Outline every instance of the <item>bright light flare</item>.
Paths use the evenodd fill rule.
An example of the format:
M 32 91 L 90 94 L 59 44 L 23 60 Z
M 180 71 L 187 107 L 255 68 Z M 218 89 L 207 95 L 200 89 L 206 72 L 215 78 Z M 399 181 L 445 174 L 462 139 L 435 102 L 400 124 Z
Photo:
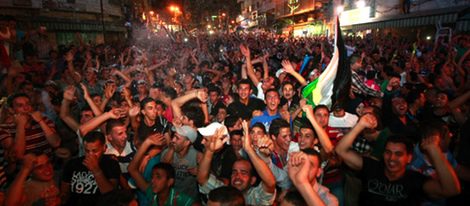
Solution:
M 356 1 L 356 6 L 359 8 L 364 8 L 366 5 L 365 1 L 361 0 L 357 2 Z
M 344 11 L 344 7 L 341 5 L 339 6 L 337 6 L 336 9 L 336 13 L 339 14 L 343 12 Z

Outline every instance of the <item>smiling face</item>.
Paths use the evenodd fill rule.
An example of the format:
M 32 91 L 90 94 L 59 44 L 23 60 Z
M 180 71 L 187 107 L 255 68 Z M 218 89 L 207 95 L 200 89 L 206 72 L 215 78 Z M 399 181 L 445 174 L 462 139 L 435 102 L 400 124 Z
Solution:
M 108 140 L 111 144 L 111 145 L 116 148 L 123 149 L 126 145 L 127 141 L 128 137 L 127 139 L 126 127 L 124 126 L 114 126 L 108 136 Z
M 293 84 L 285 84 L 282 89 L 282 92 L 285 99 L 290 100 L 292 99 L 295 93 L 295 91 L 292 85 Z
M 241 101 L 242 100 L 247 100 L 252 91 L 250 85 L 248 84 L 240 84 L 237 91 L 238 91 L 238 93 Z
M 314 148 L 312 147 L 316 144 L 317 140 L 315 137 L 313 130 L 309 128 L 301 128 L 300 131 L 299 142 L 299 146 L 301 150 L 308 148 Z
M 404 116 L 407 112 L 408 108 L 408 105 L 404 98 L 400 97 L 396 97 L 392 99 L 392 110 L 394 114 L 400 117 Z
M 51 164 L 47 155 L 43 154 L 36 158 L 37 162 L 36 162 L 32 171 L 32 177 L 33 179 L 46 182 L 46 181 L 50 181 L 53 179 L 54 175 L 52 164 Z
M 291 139 L 291 132 L 289 127 L 283 127 L 285 128 L 280 128 L 279 133 L 275 138 L 274 141 L 278 148 L 285 151 L 288 151 Z
M 387 173 L 393 174 L 397 174 L 403 173 L 406 169 L 406 165 L 411 161 L 412 155 L 407 152 L 405 144 L 401 143 L 388 142 L 385 149 L 384 156 L 385 169 Z
M 275 91 L 271 91 L 266 94 L 266 96 L 265 101 L 267 106 L 267 110 L 272 113 L 276 113 L 278 111 L 278 107 L 280 102 L 279 94 Z
M 252 168 L 249 162 L 245 160 L 238 160 L 233 164 L 231 178 L 231 185 L 241 191 L 246 191 L 256 181 L 256 178 L 251 175 L 251 172 Z

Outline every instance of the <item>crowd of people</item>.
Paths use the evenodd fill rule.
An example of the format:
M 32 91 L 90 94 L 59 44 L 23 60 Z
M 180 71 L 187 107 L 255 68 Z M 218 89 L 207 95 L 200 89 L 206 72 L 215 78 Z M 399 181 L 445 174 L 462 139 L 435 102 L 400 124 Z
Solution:
M 143 30 L 131 40 L 106 44 L 86 43 L 78 32 L 75 42 L 65 45 L 53 45 L 44 28 L 21 31 L 13 18 L 1 18 L 0 23 L 0 105 L 0 205 L 311 205 L 463 205 L 469 200 L 470 164 L 470 35 L 456 34 L 449 40 L 428 41 L 418 32 L 414 38 L 382 33 L 344 37 L 348 60 L 352 72 L 349 99 L 329 105 L 310 105 L 302 94 L 303 88 L 320 76 L 332 59 L 333 50 L 332 39 L 327 37 L 289 37 L 268 32 L 242 33 L 187 34 L 183 32 L 154 36 Z

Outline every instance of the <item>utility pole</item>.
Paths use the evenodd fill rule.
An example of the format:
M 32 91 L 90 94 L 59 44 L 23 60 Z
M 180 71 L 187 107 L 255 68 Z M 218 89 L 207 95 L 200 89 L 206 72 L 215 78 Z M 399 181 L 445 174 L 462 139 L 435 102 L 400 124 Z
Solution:
M 104 17 L 104 13 L 103 0 L 100 0 L 101 17 L 102 30 L 103 38 L 104 43 L 106 43 L 106 36 Z

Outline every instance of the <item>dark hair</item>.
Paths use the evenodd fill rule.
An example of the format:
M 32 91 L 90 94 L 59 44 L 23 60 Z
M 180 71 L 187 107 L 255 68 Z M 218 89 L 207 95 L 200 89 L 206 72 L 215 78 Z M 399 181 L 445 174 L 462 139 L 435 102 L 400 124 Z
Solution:
M 155 100 L 156 105 L 161 105 L 164 110 L 166 109 L 166 105 L 160 100 Z
M 135 199 L 134 195 L 130 190 L 116 189 L 112 191 L 104 194 L 99 198 L 97 205 L 98 206 L 128 206 L 131 201 Z
M 98 141 L 102 144 L 105 144 L 105 137 L 103 133 L 95 131 L 91 131 L 93 132 L 90 132 L 83 137 L 83 141 L 88 143 L 92 143 Z
M 241 117 L 239 117 L 236 115 L 229 115 L 231 116 L 227 116 L 224 121 L 224 125 L 228 127 L 229 128 L 233 127 L 240 118 Z
M 318 137 L 318 136 L 315 129 L 314 129 L 312 125 L 308 120 L 304 119 L 302 119 L 301 122 L 299 130 L 300 129 L 309 129 L 313 131 L 314 135 L 314 137 Z
M 231 186 L 224 186 L 216 188 L 210 191 L 208 197 L 209 201 L 220 203 L 220 205 L 227 206 L 244 206 L 245 204 L 243 193 L 237 189 Z
M 187 107 L 183 107 L 182 111 L 184 115 L 188 117 L 188 119 L 192 120 L 195 126 L 199 128 L 204 126 L 204 123 L 205 119 L 204 114 L 201 108 L 200 107 L 188 106 Z
M 325 105 L 321 104 L 314 107 L 314 112 L 315 112 L 320 109 L 325 109 L 329 112 L 330 112 L 328 107 Z
M 267 134 L 266 128 L 264 124 L 260 122 L 256 122 L 256 123 L 252 125 L 250 129 L 252 129 L 256 127 L 257 127 L 263 130 L 265 134 L 266 132 Z
M 269 128 L 269 134 L 277 137 L 279 133 L 281 128 L 290 128 L 290 125 L 286 120 L 279 118 L 272 120 L 270 127 Z
M 141 109 L 144 109 L 146 104 L 150 102 L 155 102 L 155 100 L 153 98 L 149 97 L 145 97 L 140 103 L 140 104 Z
M 280 95 L 277 89 L 275 88 L 270 88 L 272 89 L 268 89 L 265 93 L 265 95 L 266 97 L 268 93 L 271 92 L 276 92 L 274 93 L 278 94 L 279 99 L 280 97 Z
M 286 194 L 284 197 L 284 201 L 291 203 L 292 205 L 301 206 L 307 206 L 307 204 L 306 202 L 300 193 L 295 189 L 290 189 Z
M 240 86 L 240 85 L 245 84 L 249 85 L 251 90 L 252 82 L 250 80 L 246 79 L 242 79 L 238 81 L 237 84 L 237 88 L 241 87 Z
M 439 119 L 432 119 L 434 120 L 424 121 L 420 125 L 421 140 L 425 139 L 437 134 L 438 135 L 442 138 L 446 137 L 448 135 L 449 129 L 448 125 L 443 121 Z
M 208 94 L 210 94 L 212 92 L 217 92 L 218 95 L 222 94 L 221 93 L 221 89 L 217 86 L 213 84 L 209 84 L 211 85 L 208 85 Z
M 167 163 L 165 163 L 161 162 L 157 164 L 152 168 L 152 172 L 153 171 L 157 169 L 160 169 L 165 171 L 168 179 L 174 179 L 175 177 L 175 173 L 176 173 L 174 168 L 171 164 Z
M 386 144 L 391 143 L 400 143 L 405 145 L 407 153 L 410 154 L 414 153 L 413 152 L 413 143 L 411 139 L 402 135 L 392 135 L 394 136 L 390 136 L 386 141 Z
M 30 99 L 30 98 L 27 94 L 23 93 L 16 93 L 8 97 L 7 102 L 8 106 L 12 108 L 13 106 L 13 104 L 14 100 L 20 97 L 24 97 Z
M 110 134 L 110 133 L 114 127 L 121 126 L 125 126 L 125 124 L 119 119 L 111 119 L 106 122 L 106 133 L 109 134 Z
M 235 135 L 243 136 L 243 131 L 241 130 L 234 130 L 229 133 L 230 137 L 234 136 Z
M 164 95 L 172 99 L 175 99 L 177 97 L 177 93 L 176 90 L 170 87 L 163 87 L 162 90 L 163 95 Z
M 312 148 L 304 148 L 306 149 L 302 149 L 301 151 L 308 155 L 315 156 L 318 158 L 318 159 L 320 163 L 321 158 L 320 153 L 316 150 Z

